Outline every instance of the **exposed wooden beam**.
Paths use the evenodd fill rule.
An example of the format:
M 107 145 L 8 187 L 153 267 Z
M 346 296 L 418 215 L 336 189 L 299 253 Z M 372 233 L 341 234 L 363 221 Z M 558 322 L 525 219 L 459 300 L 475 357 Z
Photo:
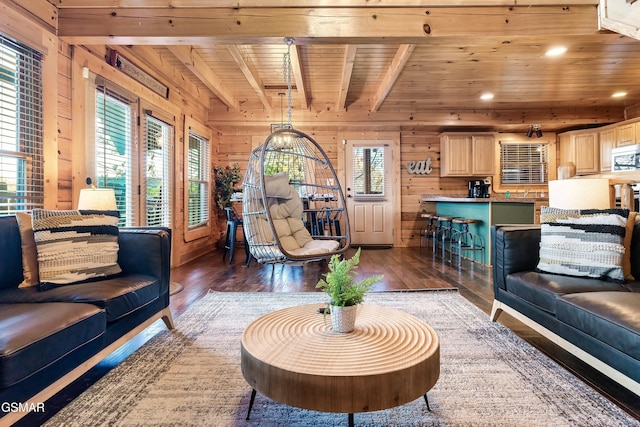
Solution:
M 161 78 L 175 86 L 180 94 L 186 98 L 191 99 L 199 103 L 205 108 L 209 108 L 211 104 L 211 98 L 216 95 L 207 88 L 203 88 L 190 81 L 168 62 L 166 56 L 171 54 L 162 55 L 152 46 L 123 46 L 111 47 L 130 58 L 134 58 L 138 61 L 156 72 Z
M 191 71 L 231 110 L 238 110 L 238 102 L 236 97 L 225 88 L 221 78 L 216 75 L 197 52 L 193 48 L 186 46 L 167 46 L 168 49 Z
M 350 84 L 357 50 L 357 46 L 353 45 L 348 45 L 345 49 L 343 60 L 341 82 L 338 96 L 337 109 L 338 111 L 342 111 L 346 109 L 346 102 L 348 91 Z
M 380 107 L 395 83 L 399 75 L 412 53 L 416 45 L 406 44 L 399 47 L 393 60 L 385 76 L 382 81 L 378 90 L 373 100 L 371 107 L 371 111 L 377 111 Z
M 308 91 L 305 83 L 303 70 L 302 66 L 302 62 L 300 58 L 300 54 L 301 46 L 294 45 L 290 51 L 291 57 L 291 64 L 292 72 L 296 85 L 296 89 L 301 108 L 307 110 L 309 107 Z
M 595 34 L 598 30 L 596 8 L 591 5 L 567 7 L 563 4 L 558 6 L 464 7 L 460 6 L 433 8 L 421 7 L 383 8 L 355 7 L 333 8 L 197 8 L 79 8 L 59 9 L 59 36 L 69 44 L 157 44 L 172 45 L 189 44 L 204 45 L 208 44 L 281 43 L 284 37 L 294 37 L 297 45 L 325 43 L 351 44 L 358 43 L 425 43 L 434 38 L 464 36 L 472 38 Z
M 410 126 L 414 127 L 427 126 L 441 129 L 465 127 L 471 129 L 494 129 L 521 128 L 526 130 L 530 123 L 540 123 L 545 130 L 553 131 L 587 123 L 592 124 L 608 124 L 624 120 L 624 107 L 583 107 L 581 108 L 565 108 L 560 111 L 554 108 L 545 108 L 533 109 L 525 111 L 500 109 L 482 110 L 432 110 L 416 112 L 390 112 L 346 111 L 340 112 L 324 110 L 312 111 L 301 111 L 295 110 L 293 120 L 297 128 L 334 127 L 338 126 L 348 128 L 354 127 L 363 128 Z M 275 114 L 257 114 L 245 111 L 238 111 L 221 114 L 211 114 L 208 123 L 217 127 L 232 126 L 238 127 L 265 126 L 280 120 Z
M 272 108 L 269 98 L 265 92 L 264 85 L 257 71 L 251 62 L 247 61 L 244 56 L 239 47 L 234 45 L 229 45 L 227 48 L 234 60 L 264 106 L 270 112 Z

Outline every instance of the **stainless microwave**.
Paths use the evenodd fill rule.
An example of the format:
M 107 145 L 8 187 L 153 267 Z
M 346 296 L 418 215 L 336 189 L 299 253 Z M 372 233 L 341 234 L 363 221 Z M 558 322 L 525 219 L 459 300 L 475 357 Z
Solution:
M 612 149 L 612 153 L 611 172 L 618 172 L 634 170 L 640 170 L 640 143 L 635 145 L 631 145 L 619 147 Z

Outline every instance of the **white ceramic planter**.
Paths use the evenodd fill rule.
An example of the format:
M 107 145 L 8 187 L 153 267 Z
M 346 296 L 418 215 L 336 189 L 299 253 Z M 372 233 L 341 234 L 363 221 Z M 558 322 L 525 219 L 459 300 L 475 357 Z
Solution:
M 335 306 L 331 305 L 330 308 L 332 327 L 335 332 L 344 333 L 348 333 L 353 331 L 355 327 L 356 316 L 357 310 L 357 305 L 344 307 L 340 306 Z

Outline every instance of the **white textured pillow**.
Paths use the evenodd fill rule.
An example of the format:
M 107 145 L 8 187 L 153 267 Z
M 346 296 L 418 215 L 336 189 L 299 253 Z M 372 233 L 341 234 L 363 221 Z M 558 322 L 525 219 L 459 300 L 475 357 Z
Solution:
M 584 210 L 567 210 L 545 207 L 541 208 L 541 229 L 540 260 L 537 267 L 539 271 L 573 276 L 597 278 L 617 282 L 624 282 L 625 277 L 622 267 L 622 262 L 625 251 L 624 243 L 626 223 L 630 212 L 626 209 Z
M 118 211 L 112 211 L 104 212 L 71 210 L 67 211 L 35 209 L 32 213 L 33 230 L 38 254 L 38 263 L 41 289 L 46 289 L 52 284 L 69 284 L 120 273 L 121 269 L 117 262 L 118 252 Z

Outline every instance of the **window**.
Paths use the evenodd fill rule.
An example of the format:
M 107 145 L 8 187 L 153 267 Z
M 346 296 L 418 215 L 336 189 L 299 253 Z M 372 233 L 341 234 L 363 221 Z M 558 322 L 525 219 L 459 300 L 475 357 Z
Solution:
M 385 163 L 384 154 L 384 147 L 353 147 L 353 184 L 355 196 L 385 196 L 385 172 L 384 167 Z
M 188 181 L 187 185 L 188 189 L 188 229 L 193 229 L 207 226 L 209 221 L 210 201 L 209 193 L 210 191 L 210 176 L 209 169 L 210 159 L 209 140 L 190 129 L 188 137 L 187 163 L 188 173 Z
M 43 141 L 42 77 L 42 54 L 8 38 L 0 35 L 0 214 L 5 214 L 42 207 L 44 202 Z
M 145 114 L 145 160 L 146 202 L 146 225 L 171 227 L 171 212 L 172 204 L 170 179 L 171 169 L 171 144 L 173 132 L 173 127 L 149 114 Z
M 543 184 L 548 183 L 549 154 L 548 143 L 508 143 L 500 142 L 500 177 L 502 185 Z
M 133 127 L 135 112 L 133 101 L 106 86 L 98 86 L 96 90 L 95 157 L 95 168 L 96 186 L 100 188 L 113 188 L 115 192 L 117 209 L 120 213 L 120 226 L 130 226 L 139 224 L 136 219 L 137 211 L 137 180 L 132 166 L 137 163 L 137 154 L 134 149 L 134 140 Z

